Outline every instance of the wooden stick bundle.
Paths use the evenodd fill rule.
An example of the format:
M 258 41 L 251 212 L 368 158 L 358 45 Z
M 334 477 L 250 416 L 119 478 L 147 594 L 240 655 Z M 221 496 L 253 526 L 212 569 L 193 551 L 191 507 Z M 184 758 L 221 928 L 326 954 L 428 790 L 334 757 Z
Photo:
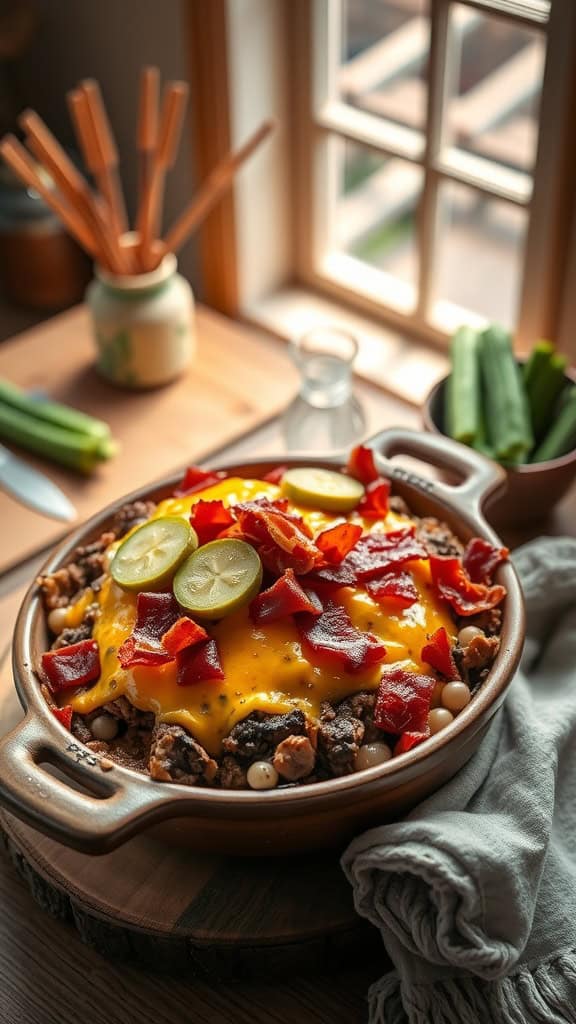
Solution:
M 146 273 L 156 268 L 166 253 L 180 249 L 233 182 L 235 175 L 273 129 L 273 122 L 267 121 L 236 151 L 229 154 L 216 166 L 188 205 L 170 228 L 164 240 L 159 238 L 166 175 L 176 162 L 189 88 L 185 82 L 169 82 L 165 88 L 160 116 L 158 112 L 159 70 L 148 66 L 141 74 L 136 145 L 139 157 L 139 198 L 136 222 L 136 241 L 129 245 L 126 235 L 128 225 L 118 169 L 119 163 L 117 147 L 98 83 L 89 78 L 67 94 L 69 109 L 84 164 L 98 186 L 95 192 L 42 120 L 34 111 L 27 110 L 19 117 L 28 149 L 14 135 L 7 135 L 0 143 L 0 154 L 26 186 L 36 190 L 62 221 L 68 231 L 100 266 L 115 275 Z

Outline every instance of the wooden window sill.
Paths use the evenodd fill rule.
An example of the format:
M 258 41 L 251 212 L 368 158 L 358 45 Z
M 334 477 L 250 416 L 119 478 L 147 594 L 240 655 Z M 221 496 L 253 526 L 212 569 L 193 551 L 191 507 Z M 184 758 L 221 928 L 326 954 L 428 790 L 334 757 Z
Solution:
M 244 311 L 244 319 L 286 341 L 294 338 L 315 327 L 331 325 L 346 329 L 356 336 L 360 347 L 355 369 L 358 376 L 416 408 L 421 405 L 434 384 L 448 372 L 449 363 L 447 355 L 408 338 L 399 332 L 353 312 L 331 299 L 318 295 L 307 289 L 295 286 L 281 289 L 249 305 Z

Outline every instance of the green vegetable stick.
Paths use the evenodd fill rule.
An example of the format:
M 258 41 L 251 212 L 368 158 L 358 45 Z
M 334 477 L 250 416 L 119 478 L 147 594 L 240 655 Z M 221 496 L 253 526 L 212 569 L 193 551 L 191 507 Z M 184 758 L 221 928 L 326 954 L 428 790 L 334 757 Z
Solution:
M 546 434 L 552 423 L 558 399 L 565 385 L 565 378 L 564 373 L 567 363 L 565 357 L 554 353 L 538 367 L 538 373 L 532 377 L 526 387 L 533 433 L 537 442 Z
M 493 325 L 482 333 L 479 346 L 481 372 L 484 386 L 486 425 L 494 450 L 495 458 L 501 462 L 523 462 L 533 443 L 526 397 L 520 373 L 513 353 L 510 335 L 503 329 Z
M 0 439 L 14 443 L 34 453 L 47 457 L 68 467 L 84 473 L 90 473 L 99 462 L 113 454 L 115 446 L 109 439 L 93 437 L 66 429 L 28 415 L 24 412 L 0 402 Z
M 554 354 L 555 350 L 553 345 L 550 341 L 541 340 L 535 344 L 523 368 L 523 376 L 526 389 L 528 391 L 532 383 L 539 375 L 543 367 L 548 365 L 550 359 Z
M 480 375 L 478 359 L 478 333 L 470 327 L 464 326 L 455 331 L 451 344 L 451 357 L 452 367 L 447 397 L 447 426 L 450 436 L 464 444 L 473 444 L 480 427 Z
M 557 418 L 550 428 L 544 439 L 532 456 L 531 462 L 541 462 L 557 458 L 576 447 L 576 385 L 569 389 L 567 397 Z
M 70 407 L 48 400 L 31 397 L 23 391 L 8 381 L 0 378 L 0 401 L 26 414 L 59 427 L 95 438 L 109 438 L 110 430 L 106 423 Z

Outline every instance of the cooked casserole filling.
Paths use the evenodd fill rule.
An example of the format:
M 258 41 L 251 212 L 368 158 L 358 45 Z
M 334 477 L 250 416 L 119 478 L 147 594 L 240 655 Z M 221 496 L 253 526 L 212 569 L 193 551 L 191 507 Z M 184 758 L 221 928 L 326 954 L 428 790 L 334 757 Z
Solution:
M 42 687 L 53 712 L 75 737 L 100 755 L 104 769 L 114 761 L 149 773 L 154 780 L 195 785 L 262 789 L 317 781 L 371 767 L 409 750 L 451 723 L 484 679 L 498 650 L 503 588 L 493 582 L 494 572 L 508 552 L 476 537 L 465 546 L 437 519 L 415 517 L 377 472 L 370 449 L 360 447 L 353 451 L 346 474 L 306 467 L 273 471 L 264 479 L 245 479 L 191 468 L 174 496 L 159 503 L 139 502 L 121 508 L 110 530 L 89 546 L 79 549 L 70 565 L 39 580 L 54 641 L 38 669 Z

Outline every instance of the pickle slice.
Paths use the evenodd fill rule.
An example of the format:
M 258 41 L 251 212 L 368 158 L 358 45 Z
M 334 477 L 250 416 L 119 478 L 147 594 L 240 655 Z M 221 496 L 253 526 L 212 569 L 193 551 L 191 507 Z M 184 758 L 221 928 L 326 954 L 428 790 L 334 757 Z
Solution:
M 281 488 L 283 494 L 298 504 L 336 512 L 348 512 L 353 510 L 359 503 L 364 493 L 364 486 L 352 477 L 329 470 L 315 467 L 301 467 L 286 471 L 282 479 Z
M 123 540 L 116 552 L 110 565 L 110 575 L 122 589 L 140 591 L 161 589 L 165 585 L 171 582 L 173 576 L 180 563 L 198 546 L 198 539 L 194 530 L 184 519 L 175 517 L 161 517 L 144 523 Z
M 247 543 L 239 539 L 229 538 L 212 541 L 204 545 L 190 555 L 180 567 L 175 577 L 173 589 L 177 602 L 197 619 L 206 620 L 222 618 L 252 599 L 259 590 L 262 579 L 262 566 L 258 553 Z

